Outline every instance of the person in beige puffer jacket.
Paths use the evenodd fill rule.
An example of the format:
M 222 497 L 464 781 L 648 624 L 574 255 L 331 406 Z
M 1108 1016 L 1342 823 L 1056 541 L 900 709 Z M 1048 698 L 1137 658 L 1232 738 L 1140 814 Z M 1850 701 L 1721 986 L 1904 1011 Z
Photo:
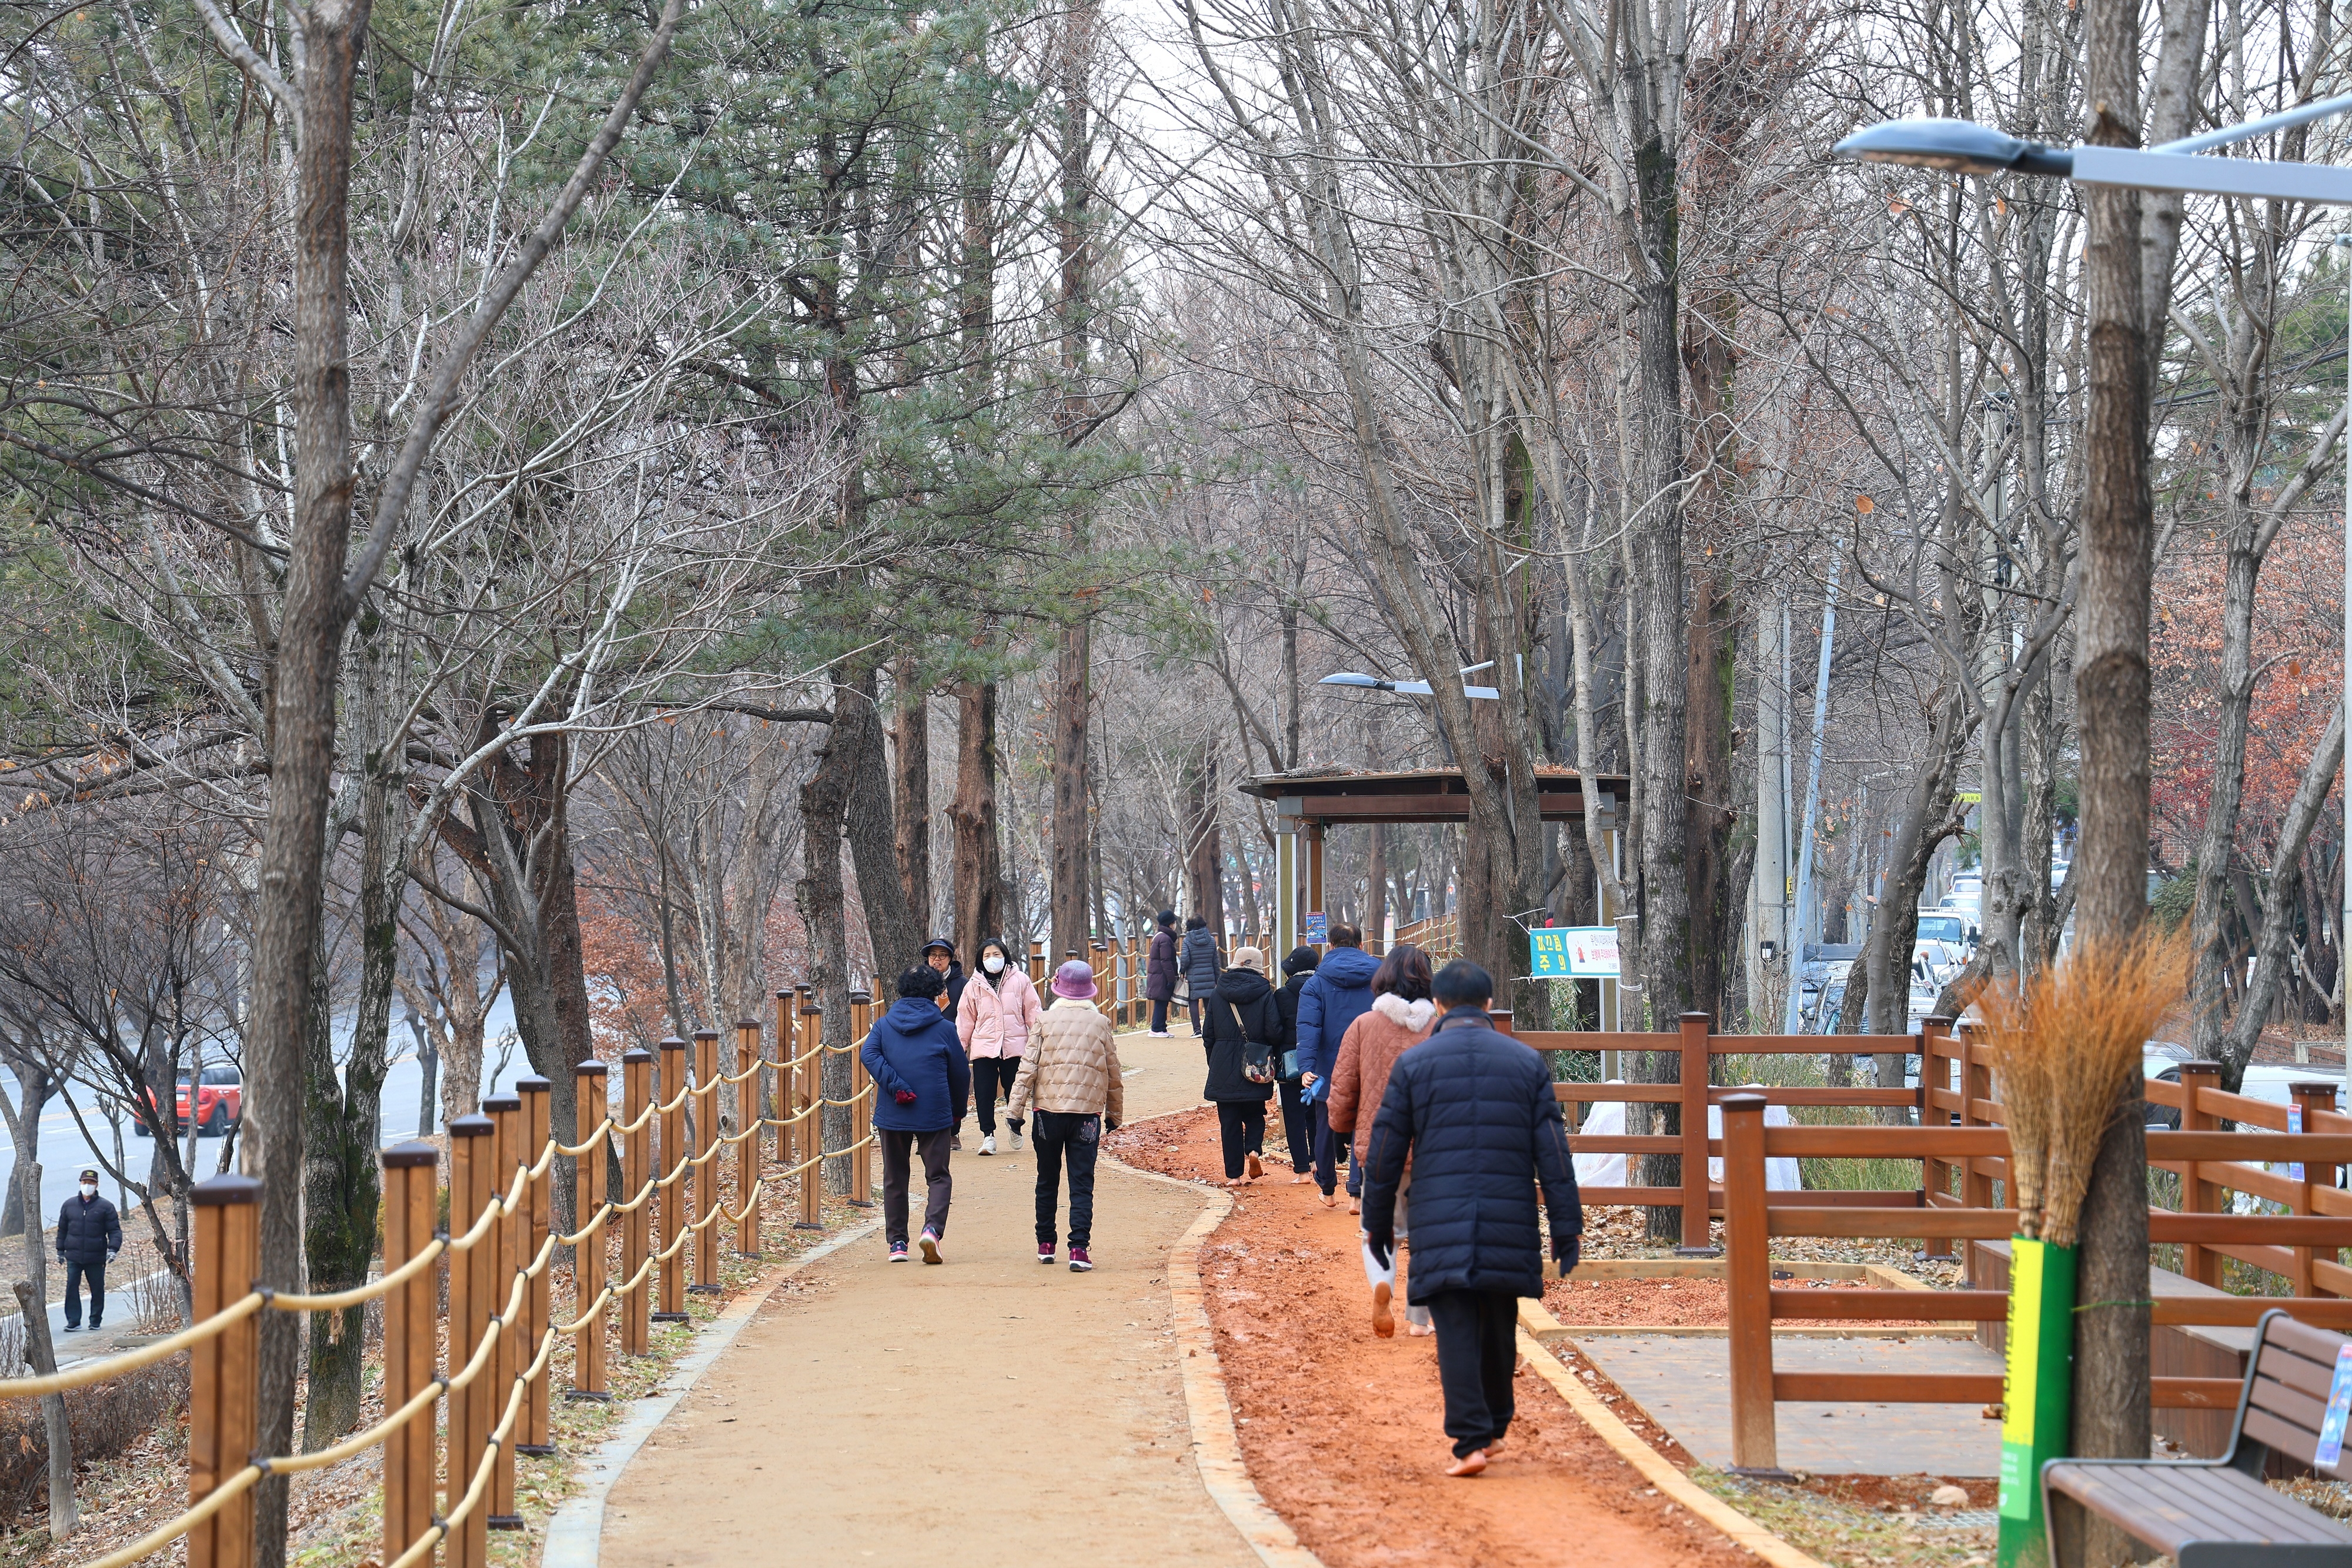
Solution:
M 1118 1128 L 1123 1114 L 1123 1081 L 1112 1025 L 1094 1004 L 1097 988 L 1093 970 L 1084 961 L 1073 959 L 1059 967 L 1050 985 L 1056 1000 L 1038 1017 L 1007 1105 L 1007 1121 L 1017 1134 L 1033 1108 L 1036 1118 L 1031 1134 L 1037 1165 L 1035 1197 L 1039 1263 L 1049 1266 L 1056 1261 L 1056 1224 L 1062 1166 L 1066 1163 L 1069 1176 L 1069 1269 L 1076 1272 L 1089 1271 L 1095 1168 L 1102 1133 Z

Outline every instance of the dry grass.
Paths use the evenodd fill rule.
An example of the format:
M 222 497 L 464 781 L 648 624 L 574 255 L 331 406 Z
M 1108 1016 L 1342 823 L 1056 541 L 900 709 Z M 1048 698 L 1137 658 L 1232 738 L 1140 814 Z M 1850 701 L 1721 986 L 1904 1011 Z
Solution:
M 2144 1040 L 2179 1000 L 2187 973 L 2187 943 L 2145 931 L 2121 944 L 2085 943 L 2064 961 L 2046 968 L 2021 988 L 1990 986 L 1976 998 L 1984 1016 L 2011 1142 L 2020 1233 L 2062 1246 L 2074 1246 L 2097 1149 L 2114 1120 L 2126 1108 L 2125 1088 L 2140 1068 Z

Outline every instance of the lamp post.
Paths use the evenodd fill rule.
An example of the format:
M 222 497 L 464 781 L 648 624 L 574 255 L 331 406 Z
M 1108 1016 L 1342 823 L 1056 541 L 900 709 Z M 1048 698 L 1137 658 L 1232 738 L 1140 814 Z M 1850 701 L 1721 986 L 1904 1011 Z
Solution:
M 2344 701 L 2352 706 L 2352 282 L 2347 282 L 2347 433 L 2345 545 L 2346 549 Z M 2352 876 L 2347 876 L 2336 934 L 2338 963 L 2337 989 L 2347 998 L 2344 1074 L 2347 1106 L 2352 1106 L 2352 973 L 2347 973 L 2347 934 L 2352 934 Z M 2344 790 L 2346 803 L 2345 831 L 2338 856 L 2352 853 L 2352 779 Z M 2334 242 L 2338 253 L 2352 264 L 2352 232 L 2336 235 Z M 2347 264 L 2347 278 L 2352 278 L 2352 266 Z

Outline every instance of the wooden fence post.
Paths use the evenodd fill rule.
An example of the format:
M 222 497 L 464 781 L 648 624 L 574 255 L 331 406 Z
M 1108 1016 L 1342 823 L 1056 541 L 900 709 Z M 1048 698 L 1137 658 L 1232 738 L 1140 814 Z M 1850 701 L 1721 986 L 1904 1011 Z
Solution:
M 247 1467 L 257 1441 L 257 1378 L 258 1323 L 257 1313 L 194 1345 L 191 1351 L 188 1497 L 192 1506 Z M 198 1322 L 215 1315 L 253 1291 L 259 1270 L 258 1179 L 226 1174 L 197 1184 L 189 1192 L 194 1212 L 193 1306 Z M 187 1534 L 189 1568 L 245 1568 L 254 1561 L 254 1491 L 250 1487 Z M 425 1428 L 429 1448 L 431 1427 L 428 1415 Z
M 524 1119 L 519 1093 L 487 1096 L 481 1104 L 496 1128 L 492 1170 L 492 1197 L 503 1197 L 511 1188 L 517 1171 L 530 1161 L 524 1146 Z M 491 1313 L 505 1313 L 521 1262 L 520 1253 L 528 1228 L 528 1194 L 520 1206 L 494 1222 L 488 1246 L 496 1259 L 487 1305 Z M 528 1310 L 502 1322 L 489 1372 L 489 1400 L 487 1416 L 491 1430 L 496 1428 L 514 1384 L 530 1352 L 523 1343 Z M 514 1504 L 514 1458 L 518 1431 L 511 1426 L 498 1446 L 498 1455 L 483 1505 L 488 1511 L 488 1529 L 521 1530 L 523 1523 Z
M 806 1167 L 800 1171 L 800 1215 L 794 1228 L 822 1229 L 823 1170 L 817 1162 L 822 1152 L 823 1117 L 818 1103 L 822 1096 L 822 1011 L 803 987 L 801 994 L 799 1043 L 803 1051 L 818 1052 L 794 1072 L 796 1081 L 794 1113 L 807 1108 L 809 1113 L 798 1122 L 793 1163 Z
M 1028 965 L 1032 983 L 1041 988 L 1045 985 L 1046 969 L 1045 955 L 1045 944 L 1041 941 L 1033 940 L 1030 945 Z
M 396 1411 L 435 1381 L 439 1334 L 436 1270 L 428 1268 L 386 1295 L 383 1308 L 383 1393 L 385 1411 Z M 394 1562 L 432 1527 L 436 1414 L 430 1404 L 385 1439 L 383 1458 L 383 1562 Z M 406 1264 L 432 1242 L 435 1224 L 438 1151 L 429 1143 L 405 1142 L 383 1150 L 383 1264 L 387 1275 Z
M 713 1154 L 719 1140 L 719 1035 L 715 1030 L 697 1030 L 694 1038 L 694 1154 L 700 1162 L 694 1168 L 694 1218 L 702 1222 L 694 1244 L 696 1293 L 719 1293 L 719 1239 L 716 1224 L 707 1223 L 718 1206 L 718 1157 Z
M 847 1142 L 851 1146 L 859 1143 L 861 1123 L 870 1126 L 873 1110 L 862 1099 L 871 1082 L 862 1056 L 863 1040 L 872 1026 L 873 999 L 868 994 L 857 993 L 852 997 L 853 1020 L 851 1049 L 851 1104 Z M 872 1207 L 872 1148 L 858 1148 L 846 1156 L 850 1166 L 851 1189 L 848 1200 L 854 1207 Z
M 660 1114 L 661 1133 L 657 1155 L 660 1218 L 652 1239 L 656 1250 L 667 1249 L 684 1232 L 688 1166 L 682 1163 L 687 1153 L 685 1102 L 678 1092 L 688 1085 L 687 1041 L 672 1035 L 659 1041 L 659 1071 L 656 1092 L 662 1104 L 670 1107 Z M 651 1321 L 688 1322 L 684 1308 L 686 1252 L 681 1247 L 662 1259 L 657 1267 L 659 1301 Z
M 1989 1117 L 1979 1113 L 1979 1106 L 1993 1099 L 1992 1068 L 1978 1030 L 1963 1023 L 1958 1028 L 1962 1112 L 1962 1126 L 1988 1125 Z M 1964 1155 L 1960 1162 L 1962 1207 L 1982 1209 L 1994 1207 L 1994 1179 L 1982 1157 Z M 1973 1240 L 1962 1244 L 1963 1281 L 1973 1289 L 1976 1284 L 1974 1270 L 1979 1246 Z
M 793 1083 L 793 1072 L 788 1065 L 769 1070 L 769 1098 L 765 1103 L 772 1104 L 777 1124 L 773 1129 L 773 1162 L 788 1167 L 793 1161 L 790 1117 L 794 1110 Z M 775 1061 L 787 1064 L 797 1051 L 793 1035 L 794 1010 L 792 992 L 782 988 L 773 995 Z
M 1766 1197 L 1763 1113 L 1768 1102 L 1764 1094 L 1743 1092 L 1727 1094 L 1721 1103 L 1725 1145 L 1726 1272 L 1728 1304 L 1728 1351 L 1734 1467 L 1740 1469 L 1777 1469 L 1777 1432 L 1773 1399 L 1769 1244 Z
M 538 1166 L 551 1138 L 551 1084 L 547 1079 L 534 1074 L 520 1078 L 515 1086 L 522 1101 L 521 1158 L 527 1166 Z M 518 1255 L 520 1267 L 528 1268 L 538 1260 L 551 1232 L 553 1162 L 549 1160 L 546 1168 L 530 1181 L 526 1191 Z M 519 1414 L 514 1452 L 537 1456 L 551 1455 L 550 1397 L 551 1370 L 543 1366 L 530 1383 L 523 1408 Z M 518 1347 L 518 1368 L 526 1367 L 537 1357 L 551 1321 L 552 1256 L 525 1288 L 524 1327 Z
M 624 1120 L 636 1126 L 623 1136 L 623 1178 L 625 1190 L 618 1201 L 634 1202 L 645 1197 L 653 1170 L 651 1118 L 646 1114 L 654 1102 L 651 1080 L 654 1056 L 640 1047 L 624 1052 Z M 647 1198 L 624 1218 L 623 1280 L 636 1282 L 622 1300 L 622 1353 L 639 1357 L 649 1353 L 651 1280 L 637 1280 L 652 1251 L 654 1200 Z
M 1719 1250 L 1711 1242 L 1707 1145 L 1710 1067 L 1711 1015 L 1696 1011 L 1681 1014 L 1679 1066 L 1681 1138 L 1682 1239 L 1676 1253 L 1685 1256 L 1716 1256 Z
M 464 1253 L 453 1256 L 448 1271 L 449 1367 L 453 1375 L 465 1369 L 488 1331 L 498 1239 L 494 1230 Z M 491 1173 L 497 1164 L 495 1125 L 488 1116 L 477 1113 L 453 1119 L 447 1124 L 452 1166 L 450 1233 L 462 1238 L 491 1202 Z M 458 1507 L 484 1455 L 495 1422 L 490 1414 L 494 1369 L 486 1366 L 448 1405 L 444 1518 Z M 484 1568 L 487 1559 L 487 1510 L 478 1505 L 445 1541 L 446 1568 Z
M 1923 1020 L 1921 1034 L 1922 1064 L 1918 1100 L 1919 1125 L 1947 1125 L 1949 1113 L 1934 1108 L 1933 1092 L 1948 1090 L 1953 1077 L 1950 1049 L 1951 1019 L 1933 1015 Z M 1950 1194 L 1952 1163 L 1940 1159 L 1922 1160 L 1922 1193 Z M 1953 1243 L 1950 1238 L 1928 1238 L 1922 1240 L 1922 1257 L 1931 1259 L 1951 1259 Z M 1928 1207 L 1926 1197 L 1922 1197 L 1923 1207 Z
M 2326 1082 L 2301 1082 L 2289 1085 L 2301 1132 L 2312 1135 L 2319 1133 L 2318 1113 L 2335 1112 L 2336 1084 Z M 2333 1263 L 2337 1258 L 2337 1249 L 2292 1248 L 2291 1294 L 2305 1298 L 2317 1293 L 2314 1278 L 2313 1260 L 2323 1254 Z M 2306 1160 L 2301 1163 L 2301 1195 L 2291 1207 L 2294 1213 L 2305 1216 L 2315 1214 L 2312 1195 L 2315 1186 L 2334 1187 L 2334 1164 L 2318 1164 Z
M 2179 1078 L 2182 1101 L 2180 1127 L 2184 1131 L 2214 1131 L 2218 1118 L 2200 1104 L 2200 1091 L 2220 1088 L 2221 1067 L 2217 1061 L 2190 1061 L 2181 1065 Z M 2203 1179 L 2200 1162 L 2185 1162 L 2182 1173 L 2180 1208 L 2183 1213 L 2212 1213 L 2220 1210 L 2221 1202 L 2214 1186 Z M 2221 1255 L 2204 1245 L 2183 1243 L 2180 1273 L 2200 1283 L 2218 1288 L 2221 1283 Z
M 760 1060 L 761 1026 L 755 1019 L 738 1022 L 736 1061 L 738 1117 L 735 1159 L 738 1219 L 735 1230 L 739 1256 L 760 1258 L 759 1216 L 753 1205 L 753 1190 L 758 1177 L 760 1123 L 766 1112 L 761 1080 L 766 1076 L 765 1068 L 753 1071 Z
M 573 1157 L 577 1228 L 592 1230 L 574 1247 L 574 1315 L 587 1314 L 589 1321 L 575 1331 L 573 1379 L 567 1399 L 609 1401 L 604 1362 L 606 1310 L 588 1311 L 605 1287 L 609 1226 L 594 1226 L 594 1217 L 604 1203 L 609 1136 L 593 1132 L 607 1117 L 609 1110 L 605 1063 L 591 1059 L 575 1067 L 575 1116 L 592 1147 Z

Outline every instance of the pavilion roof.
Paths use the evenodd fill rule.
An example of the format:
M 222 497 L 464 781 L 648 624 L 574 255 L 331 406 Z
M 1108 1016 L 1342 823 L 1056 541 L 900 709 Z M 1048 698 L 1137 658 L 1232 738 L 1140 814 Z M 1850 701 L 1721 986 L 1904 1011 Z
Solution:
M 1279 815 L 1312 822 L 1380 822 L 1402 823 L 1467 821 L 1468 792 L 1458 768 L 1391 771 L 1324 768 L 1252 777 L 1237 786 L 1244 793 L 1276 802 Z M 1588 781 L 1598 810 L 1612 810 L 1629 788 L 1624 776 L 1593 774 L 1589 780 L 1575 768 L 1539 766 L 1536 770 L 1540 814 L 1547 821 L 1580 820 L 1584 814 Z

